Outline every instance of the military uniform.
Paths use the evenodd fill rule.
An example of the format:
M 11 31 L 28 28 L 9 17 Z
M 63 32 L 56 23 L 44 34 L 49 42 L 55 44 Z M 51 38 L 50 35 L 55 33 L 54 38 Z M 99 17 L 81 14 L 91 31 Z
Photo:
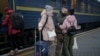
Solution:
M 61 56 L 62 52 L 61 53 L 62 49 L 63 42 L 64 34 L 63 36 L 62 31 L 59 27 L 59 26 L 56 27 L 57 39 L 56 51 L 56 55 L 54 56 Z M 62 24 L 66 16 L 67 15 L 63 16 L 61 13 L 61 10 L 57 15 L 57 22 L 60 24 Z

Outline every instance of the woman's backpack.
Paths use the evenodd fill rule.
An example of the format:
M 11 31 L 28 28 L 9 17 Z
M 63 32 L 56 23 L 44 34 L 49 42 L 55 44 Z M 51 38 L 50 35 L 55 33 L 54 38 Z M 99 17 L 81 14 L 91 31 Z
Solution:
M 69 22 L 71 26 L 68 28 L 67 33 L 67 34 L 72 36 L 76 34 L 76 30 L 77 30 L 74 25 L 74 21 L 72 21 L 72 22 L 68 20 L 68 22 Z
M 76 34 L 76 30 L 75 26 L 71 26 L 67 31 L 67 34 L 70 35 L 75 35 Z

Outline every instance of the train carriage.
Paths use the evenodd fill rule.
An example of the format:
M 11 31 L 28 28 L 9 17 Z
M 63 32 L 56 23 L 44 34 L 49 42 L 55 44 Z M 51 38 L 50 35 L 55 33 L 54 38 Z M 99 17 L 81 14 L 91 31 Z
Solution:
M 22 48 L 25 48 L 31 46 L 32 46 L 34 38 L 34 29 L 37 29 L 38 20 L 41 16 L 40 15 L 41 11 L 43 10 L 45 5 L 49 5 L 48 4 L 53 6 L 54 8 L 54 13 L 53 17 L 55 25 L 55 26 L 57 25 L 56 16 L 56 15 L 59 11 L 62 6 L 66 6 L 68 9 L 73 8 L 75 9 L 75 14 L 78 21 L 78 25 L 79 23 L 82 27 L 82 30 L 91 28 L 100 26 L 100 2 L 97 0 L 0 0 L 0 13 L 3 14 L 4 14 L 4 8 L 8 6 L 14 10 L 15 10 L 16 13 L 20 13 L 24 16 L 25 28 L 24 26 L 25 31 L 24 32 L 24 37 L 22 38 L 26 38 L 24 40 L 24 45 L 27 46 Z M 3 40 L 1 41 L 0 42 L 0 54 L 5 53 L 5 51 L 7 52 L 10 48 L 9 43 L 9 39 L 8 41 L 7 36 L 5 36 L 1 37 L 2 35 L 1 31 L 0 33 L 0 40 Z M 30 35 L 31 34 L 33 35 Z
M 100 9 L 99 7 L 100 7 L 100 6 L 96 6 L 99 4 L 100 3 L 96 4 L 92 2 L 95 2 L 91 0 L 46 0 L 42 1 L 44 0 L 40 0 L 34 1 L 36 0 L 31 0 L 27 1 L 29 0 L 24 0 L 24 2 L 21 0 L 13 0 L 12 3 L 10 1 L 11 6 L 13 2 L 13 6 L 10 7 L 16 10 L 16 12 L 20 13 L 24 15 L 25 23 L 25 29 L 30 29 L 36 27 L 37 27 L 38 22 L 37 22 L 40 17 L 41 17 L 40 14 L 40 13 L 43 9 L 45 5 L 49 4 L 53 6 L 55 10 L 54 11 L 54 17 L 53 15 L 55 24 L 55 26 L 57 22 L 56 21 L 56 14 L 62 6 L 66 6 L 68 9 L 73 8 L 77 9 L 76 10 L 76 13 L 75 14 L 79 24 L 86 24 L 95 22 L 99 22 L 100 21 L 99 17 L 100 19 L 100 12 L 98 9 L 97 13 L 92 6 L 95 6 L 99 9 Z M 92 8 L 89 9 L 89 6 L 88 5 L 92 5 L 90 7 Z M 89 10 L 91 9 L 91 11 Z M 83 3 L 85 4 L 82 4 Z M 82 11 L 83 10 L 85 11 Z

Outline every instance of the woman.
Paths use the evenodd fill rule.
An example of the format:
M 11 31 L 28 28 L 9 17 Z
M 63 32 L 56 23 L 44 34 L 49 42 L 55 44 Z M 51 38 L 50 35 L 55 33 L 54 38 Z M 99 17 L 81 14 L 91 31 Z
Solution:
M 49 4 L 48 6 L 47 4 L 46 9 L 43 10 L 41 14 L 41 21 L 39 23 L 38 27 L 41 32 L 41 29 L 42 31 L 43 39 L 44 41 L 48 41 L 55 40 L 55 38 L 49 38 L 48 33 L 46 32 L 54 30 L 55 31 L 54 23 L 53 20 L 52 15 L 53 17 L 53 6 L 52 8 Z M 46 25 L 44 26 L 46 19 L 48 18 Z M 43 25 L 44 27 L 43 31 L 42 29 L 43 28 Z
M 53 22 L 53 18 L 52 17 L 53 16 L 53 7 L 49 5 L 46 5 L 44 10 L 41 12 L 41 19 L 40 22 L 39 22 L 38 27 L 40 31 L 42 30 L 43 40 L 46 41 L 50 43 L 50 46 L 55 46 L 51 44 L 55 42 L 56 39 L 55 36 L 50 37 L 48 34 L 48 31 L 55 31 L 54 22 Z M 49 53 L 48 54 L 49 56 L 55 56 L 51 54 L 51 51 L 50 50 L 52 47 L 49 48 Z M 46 20 L 47 19 L 47 23 L 45 24 Z M 55 51 L 53 53 L 55 53 Z M 43 30 L 42 29 L 43 28 Z M 48 19 L 47 18 L 48 18 Z M 45 26 L 44 25 L 45 25 Z
M 77 21 L 75 16 L 74 15 L 74 9 L 70 9 L 69 11 L 69 15 L 67 16 L 62 25 L 60 25 L 60 29 L 61 27 L 63 34 L 64 32 L 65 37 L 64 38 L 63 51 L 63 56 L 73 56 L 73 50 L 72 49 L 74 41 L 74 37 L 68 34 L 68 32 L 67 32 L 70 27 L 73 26 L 77 29 L 81 28 L 77 25 Z
M 2 24 L 4 26 L 8 26 L 8 34 L 10 38 L 10 41 L 11 49 L 9 53 L 9 55 L 14 55 L 16 53 L 14 52 L 18 50 L 17 47 L 18 49 L 17 41 L 17 37 L 16 37 L 19 32 L 20 34 L 20 30 L 14 29 L 12 26 L 12 24 L 10 16 L 13 12 L 14 14 L 14 11 L 7 7 L 6 6 L 5 11 L 6 14 L 4 20 Z
M 62 31 L 59 27 L 59 26 L 56 27 L 57 39 L 56 52 L 55 51 L 56 55 L 57 56 L 61 56 L 61 52 L 63 43 L 63 37 L 64 37 L 62 33 Z M 57 22 L 58 26 L 60 24 L 62 24 L 68 13 L 68 9 L 64 6 L 64 8 L 63 6 L 59 12 L 58 11 L 57 18 Z

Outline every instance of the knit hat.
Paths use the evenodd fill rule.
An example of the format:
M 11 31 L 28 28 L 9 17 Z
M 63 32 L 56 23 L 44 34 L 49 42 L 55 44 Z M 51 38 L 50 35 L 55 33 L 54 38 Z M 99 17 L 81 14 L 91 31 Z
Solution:
M 54 10 L 52 9 L 54 8 L 50 5 L 46 5 L 45 7 L 46 11 Z

